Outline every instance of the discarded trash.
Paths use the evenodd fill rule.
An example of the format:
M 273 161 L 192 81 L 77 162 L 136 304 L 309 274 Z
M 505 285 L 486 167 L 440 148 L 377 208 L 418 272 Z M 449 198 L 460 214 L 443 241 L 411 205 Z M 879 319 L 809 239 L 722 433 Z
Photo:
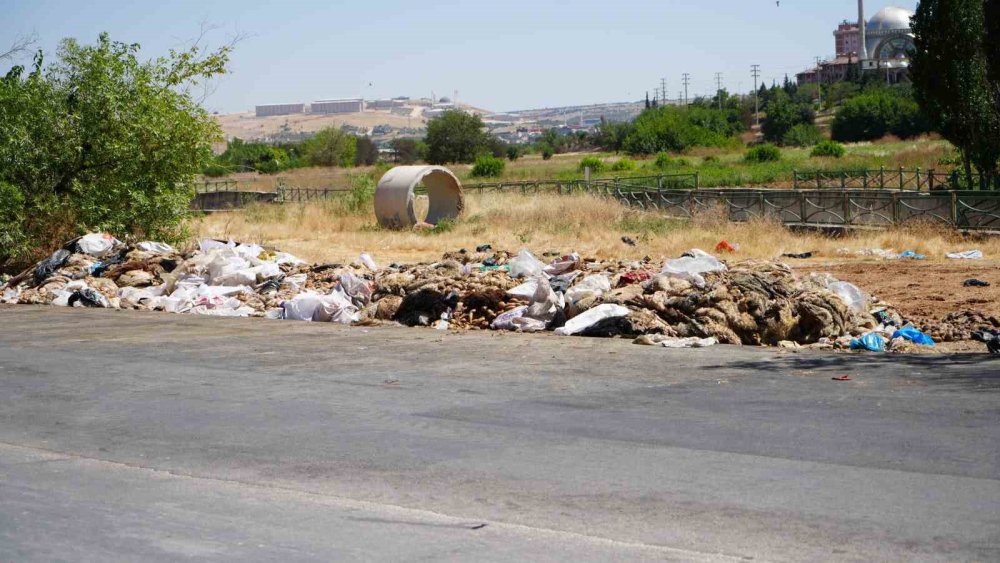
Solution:
M 973 278 L 973 279 L 964 280 L 963 285 L 965 287 L 990 287 L 991 285 L 989 282 Z
M 837 381 L 851 381 L 852 379 L 850 376 L 846 375 L 842 376 L 833 377 L 832 380 Z
M 896 257 L 900 259 L 905 259 L 924 260 L 927 258 L 926 255 L 916 253 L 916 252 L 907 250 L 901 253 Z
M 848 282 L 839 281 L 835 281 L 828 284 L 827 288 L 832 292 L 839 296 L 851 309 L 857 312 L 864 312 L 867 308 L 868 299 L 858 287 Z
M 699 287 L 705 287 L 705 279 L 701 274 L 712 272 L 726 271 L 726 266 L 717 259 L 699 250 L 688 251 L 701 253 L 695 256 L 684 256 L 684 257 L 667 261 L 660 273 L 670 276 L 690 281 Z
M 914 327 L 908 326 L 895 331 L 892 335 L 891 339 L 901 338 L 922 346 L 934 346 L 935 344 L 933 339 Z
M 850 350 L 866 350 L 874 352 L 884 352 L 886 349 L 886 342 L 884 338 L 878 334 L 873 332 L 870 332 L 857 339 L 853 339 L 850 343 Z
M 641 270 L 634 270 L 622 274 L 619 280 L 618 287 L 623 287 L 644 282 L 650 279 L 652 275 L 649 271 Z
M 136 243 L 136 248 L 143 251 L 164 254 L 174 253 L 177 251 L 171 246 L 162 242 L 146 241 Z
M 378 267 L 373 258 L 367 253 L 362 253 L 359 257 L 359 262 L 367 268 L 372 271 L 377 271 Z
M 983 252 L 980 250 L 971 250 L 967 251 L 946 254 L 946 258 L 950 259 L 963 260 L 979 260 L 984 258 Z
M 628 236 L 622 236 L 621 239 L 623 243 L 631 247 L 633 247 L 637 246 L 637 242 L 635 240 Z
M 83 236 L 77 242 L 77 250 L 82 253 L 90 255 L 99 258 L 103 257 L 110 253 L 114 247 L 122 243 L 109 234 L 101 233 L 92 233 Z
M 489 244 L 484 244 L 476 247 L 476 252 L 480 253 L 484 253 L 489 251 L 492 250 L 492 246 Z
M 673 337 L 662 335 L 642 335 L 634 341 L 635 344 L 651 346 L 660 346 L 668 348 L 699 348 L 713 346 L 719 344 L 718 339 L 713 337 L 707 338 L 690 337 L 686 338 Z
M 566 322 L 565 326 L 556 329 L 555 333 L 559 335 L 566 336 L 577 334 L 598 323 L 607 319 L 623 317 L 627 316 L 630 312 L 628 308 L 618 305 L 608 304 L 604 304 L 593 308 L 573 318 Z
M 543 268 L 544 273 L 550 276 L 563 274 L 574 269 L 580 260 L 580 256 L 575 253 L 561 257 L 553 261 L 547 266 Z
M 718 253 L 726 252 L 729 253 L 734 253 L 738 251 L 738 245 L 734 246 L 727 241 L 723 240 L 716 245 L 715 250 Z
M 972 333 L 972 339 L 987 344 L 988 353 L 995 355 L 1000 355 L 1000 331 L 996 330 L 984 330 L 982 331 L 977 331 Z
M 511 277 L 515 278 L 541 276 L 544 273 L 545 265 L 526 249 L 522 249 L 515 258 L 509 261 Z
M 814 252 L 806 252 L 802 253 L 785 253 L 780 256 L 785 258 L 798 259 L 809 259 L 814 256 Z
M 81 306 L 107 308 L 111 306 L 108 299 L 93 289 L 89 288 L 83 288 L 73 292 L 69 297 L 67 303 L 69 307 L 73 307 L 76 303 L 80 303 Z

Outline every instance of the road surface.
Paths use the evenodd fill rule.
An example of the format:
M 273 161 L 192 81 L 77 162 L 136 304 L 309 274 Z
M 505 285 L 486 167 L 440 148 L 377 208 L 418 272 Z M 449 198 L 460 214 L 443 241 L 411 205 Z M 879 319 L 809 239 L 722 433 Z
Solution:
M 833 354 L 727 347 L 673 351 L 632 345 L 626 341 L 484 333 L 450 334 L 418 329 L 339 327 L 319 324 L 23 306 L 0 308 L 0 560 L 343 560 L 1000 560 L 1000 362 L 983 355 L 917 357 Z

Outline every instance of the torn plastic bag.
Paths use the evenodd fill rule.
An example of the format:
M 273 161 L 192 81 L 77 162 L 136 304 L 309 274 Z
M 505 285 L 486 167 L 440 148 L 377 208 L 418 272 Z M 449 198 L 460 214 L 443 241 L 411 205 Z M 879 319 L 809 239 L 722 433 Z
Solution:
M 950 259 L 963 260 L 979 260 L 984 258 L 984 253 L 980 250 L 971 250 L 967 251 L 946 254 L 946 258 Z
M 144 241 L 137 244 L 136 248 L 145 252 L 161 254 L 175 253 L 176 251 L 173 247 L 165 243 L 152 241 Z
M 580 260 L 580 256 L 576 253 L 572 253 L 572 254 L 558 258 L 543 268 L 544 273 L 551 276 L 563 274 L 574 269 Z
M 522 316 L 529 306 L 524 305 L 503 313 L 496 317 L 491 324 L 491 328 L 494 330 L 516 330 L 517 328 L 513 321 Z
M 932 338 L 913 326 L 907 326 L 895 331 L 892 335 L 892 339 L 901 338 L 899 337 L 919 345 L 934 347 L 935 343 Z
M 642 335 L 633 342 L 637 344 L 651 346 L 661 346 L 667 348 L 700 348 L 713 346 L 719 344 L 718 339 L 714 337 L 704 338 L 693 337 L 683 338 L 673 337 L 662 335 Z
M 373 289 L 372 285 L 368 280 L 349 272 L 345 272 L 340 278 L 337 289 L 341 291 L 354 302 L 363 306 L 369 303 L 373 294 Z
M 884 352 L 886 348 L 886 341 L 882 336 L 874 332 L 870 332 L 858 338 L 851 340 L 849 347 L 852 350 L 866 350 L 874 352 Z
M 107 298 L 92 288 L 86 287 L 75 291 L 70 295 L 67 301 L 68 306 L 73 307 L 77 303 L 85 307 L 109 308 L 111 305 Z
M 212 239 L 204 239 L 199 242 L 199 248 L 202 253 L 206 253 L 211 250 L 222 249 L 232 249 L 236 247 L 236 243 L 232 241 L 225 242 Z
M 374 272 L 378 270 L 378 266 L 370 254 L 366 253 L 360 254 L 358 259 L 360 263 L 370 270 Z
M 509 262 L 510 269 L 509 271 L 511 278 L 534 277 L 544 275 L 545 264 L 538 259 L 526 249 L 522 249 L 516 257 L 512 258 Z
M 927 258 L 926 255 L 916 253 L 916 252 L 908 250 L 901 253 L 896 257 L 899 259 L 905 259 L 924 260 Z
M 526 332 L 536 332 L 545 330 L 564 306 L 564 300 L 553 291 L 547 280 L 543 278 L 536 278 L 537 282 L 536 290 L 531 299 L 531 303 L 520 317 L 512 320 L 513 324 L 519 329 Z
M 712 272 L 724 271 L 728 268 L 720 261 L 714 257 L 694 248 L 690 253 L 698 253 L 693 256 L 686 256 L 677 259 L 667 260 L 660 274 L 687 280 L 700 288 L 705 287 L 705 280 L 702 274 Z
M 552 287 L 553 291 L 563 293 L 567 292 L 575 280 L 582 272 L 575 270 L 560 275 L 554 276 L 549 279 L 550 286 Z
M 588 328 L 604 320 L 613 318 L 626 317 L 629 313 L 629 309 L 623 306 L 611 304 L 604 304 L 596 306 L 566 322 L 565 326 L 556 329 L 555 333 L 559 335 L 566 336 L 573 335 L 582 332 Z
M 60 268 L 64 265 L 71 255 L 70 251 L 63 249 L 59 249 L 47 258 L 36 265 L 33 273 L 34 279 L 36 285 L 40 284 L 50 277 Z
M 300 265 L 306 263 L 295 256 L 285 252 L 277 252 L 271 261 L 278 265 Z
M 118 240 L 109 234 L 103 233 L 90 233 L 80 238 L 77 242 L 77 250 L 82 253 L 99 258 L 106 256 L 112 252 L 116 246 L 122 244 Z
M 566 303 L 571 306 L 575 306 L 580 302 L 591 297 L 599 298 L 606 292 L 611 291 L 611 281 L 605 274 L 597 274 L 588 276 L 572 287 L 566 293 Z
M 235 247 L 235 252 L 241 257 L 248 261 L 257 259 L 264 250 L 261 246 L 254 244 L 240 244 Z
M 867 308 L 868 297 L 856 286 L 848 282 L 838 281 L 834 281 L 827 284 L 827 288 L 843 300 L 846 305 L 856 312 L 861 313 L 865 312 Z
M 507 294 L 513 297 L 517 297 L 526 300 L 530 300 L 537 290 L 539 283 L 539 277 L 533 277 L 522 284 L 508 290 L 507 289 Z

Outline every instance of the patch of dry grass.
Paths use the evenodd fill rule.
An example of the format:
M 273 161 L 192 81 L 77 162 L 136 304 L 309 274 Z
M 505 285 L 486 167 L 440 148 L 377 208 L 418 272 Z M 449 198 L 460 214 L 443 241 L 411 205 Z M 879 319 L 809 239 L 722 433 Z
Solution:
M 963 240 L 956 232 L 937 226 L 921 224 L 885 231 L 862 232 L 835 239 L 816 232 L 795 233 L 773 220 L 764 219 L 745 223 L 730 223 L 718 212 L 706 211 L 687 221 L 665 218 L 655 213 L 630 209 L 616 202 L 589 196 L 489 194 L 467 196 L 467 212 L 461 220 L 431 233 L 379 229 L 373 213 L 352 213 L 341 199 L 301 205 L 262 205 L 239 211 L 211 215 L 193 222 L 194 231 L 201 237 L 223 238 L 272 245 L 314 262 L 341 262 L 355 259 L 362 252 L 371 252 L 381 263 L 427 261 L 439 258 L 442 253 L 489 243 L 495 248 L 515 251 L 524 246 L 538 252 L 574 252 L 597 258 L 633 259 L 674 257 L 693 247 L 711 251 L 721 239 L 741 246 L 737 258 L 771 259 L 788 252 L 816 251 L 816 260 L 824 261 L 852 259 L 837 253 L 838 249 L 882 248 L 926 253 L 932 260 L 943 260 L 946 252 L 980 247 L 989 257 L 1000 255 L 1000 239 Z M 626 246 L 620 239 L 625 234 L 639 242 L 636 247 Z

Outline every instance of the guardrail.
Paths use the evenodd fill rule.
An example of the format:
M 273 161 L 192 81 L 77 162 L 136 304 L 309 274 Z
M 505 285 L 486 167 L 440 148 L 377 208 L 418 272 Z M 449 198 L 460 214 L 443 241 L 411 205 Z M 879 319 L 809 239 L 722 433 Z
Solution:
M 980 176 L 974 174 L 970 180 L 957 170 L 942 172 L 917 168 L 908 170 L 901 167 L 897 169 L 882 168 L 878 169 L 833 172 L 823 171 L 800 172 L 793 171 L 793 188 L 798 189 L 837 189 L 844 190 L 848 189 L 863 190 L 876 189 L 880 190 L 919 191 L 978 190 L 980 183 Z

